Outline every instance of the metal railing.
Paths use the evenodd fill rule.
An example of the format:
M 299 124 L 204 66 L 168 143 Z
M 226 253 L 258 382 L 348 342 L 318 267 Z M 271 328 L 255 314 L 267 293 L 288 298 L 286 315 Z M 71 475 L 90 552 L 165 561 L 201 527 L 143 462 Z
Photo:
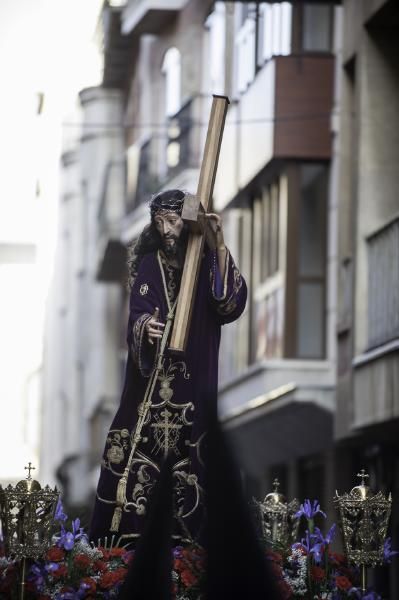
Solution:
M 140 147 L 138 156 L 135 160 L 137 161 L 137 178 L 130 194 L 128 189 L 126 201 L 126 213 L 130 212 L 147 201 L 173 178 L 185 169 L 198 167 L 195 150 L 196 141 L 193 137 L 192 112 L 193 100 L 189 99 L 178 112 L 166 121 L 166 136 L 154 135 L 145 141 Z M 157 162 L 157 156 L 163 156 L 163 163 L 165 167 L 161 175 Z
M 168 138 L 166 150 L 166 162 L 168 169 L 168 178 L 171 178 L 184 169 L 192 166 L 191 138 L 192 126 L 192 100 L 190 99 L 184 104 L 178 112 L 169 119 L 168 128 Z

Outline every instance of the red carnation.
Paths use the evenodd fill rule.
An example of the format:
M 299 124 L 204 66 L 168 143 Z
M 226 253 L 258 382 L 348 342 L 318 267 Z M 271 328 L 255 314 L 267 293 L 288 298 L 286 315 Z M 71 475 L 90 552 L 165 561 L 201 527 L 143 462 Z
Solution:
M 74 557 L 74 564 L 78 569 L 85 570 L 90 566 L 91 562 L 90 558 L 87 555 L 83 554 L 79 554 Z
M 89 586 L 86 591 L 86 593 L 87 595 L 95 593 L 97 585 L 95 579 L 94 579 L 90 577 L 86 577 L 81 580 L 81 583 L 86 584 L 84 585 Z
M 185 562 L 180 559 L 175 559 L 174 562 L 174 569 L 177 571 L 182 571 L 186 568 L 185 563 Z
M 190 570 L 186 569 L 182 571 L 181 575 L 181 579 L 184 585 L 189 588 L 193 586 L 198 583 L 198 579 Z
M 314 580 L 314 581 L 319 582 L 325 579 L 325 570 L 318 566 L 312 566 L 311 571 L 311 575 Z
M 98 549 L 102 554 L 104 559 L 107 560 L 110 558 L 110 553 L 107 549 L 103 547 L 99 547 Z
M 49 549 L 46 554 L 46 559 L 52 562 L 59 562 L 63 560 L 65 556 L 65 552 L 64 549 L 54 546 Z
M 126 569 L 122 567 L 113 571 L 109 571 L 103 574 L 100 579 L 99 582 L 100 587 L 104 589 L 109 589 L 118 583 L 123 580 L 126 574 Z
M 338 565 L 343 565 L 346 563 L 346 559 L 344 555 L 340 553 L 332 552 L 330 552 L 329 557 L 330 555 L 330 560 Z
M 337 576 L 335 581 L 338 588 L 342 590 L 347 590 L 351 588 L 352 586 L 351 582 L 350 581 L 347 577 L 343 576 Z
M 58 566 L 57 570 L 53 571 L 52 574 L 54 578 L 58 579 L 63 577 L 66 576 L 68 571 L 66 566 L 62 564 Z
M 94 570 L 98 571 L 102 573 L 106 571 L 107 570 L 107 566 L 106 562 L 99 560 L 97 560 L 94 564 L 93 566 Z
M 110 557 L 119 557 L 123 556 L 126 552 L 126 548 L 114 547 L 109 552 Z
M 125 578 L 127 571 L 128 570 L 124 567 L 119 567 L 113 572 L 114 574 L 114 579 L 115 583 L 117 583 L 121 581 Z
M 134 551 L 127 551 L 129 552 L 125 552 L 125 553 L 122 557 L 123 562 L 127 565 L 130 565 L 132 562 L 134 558 Z
M 100 587 L 104 589 L 108 589 L 111 588 L 114 584 L 114 576 L 112 571 L 108 571 L 103 574 L 100 579 L 99 582 Z

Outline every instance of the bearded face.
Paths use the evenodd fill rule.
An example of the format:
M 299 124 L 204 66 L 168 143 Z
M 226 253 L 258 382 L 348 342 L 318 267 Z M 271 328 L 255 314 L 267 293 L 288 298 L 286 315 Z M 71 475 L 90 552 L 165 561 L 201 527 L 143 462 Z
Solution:
M 168 258 L 174 258 L 177 256 L 179 249 L 179 242 L 184 225 L 183 221 L 177 212 L 169 210 L 158 210 L 154 217 L 154 225 L 161 237 L 163 250 Z

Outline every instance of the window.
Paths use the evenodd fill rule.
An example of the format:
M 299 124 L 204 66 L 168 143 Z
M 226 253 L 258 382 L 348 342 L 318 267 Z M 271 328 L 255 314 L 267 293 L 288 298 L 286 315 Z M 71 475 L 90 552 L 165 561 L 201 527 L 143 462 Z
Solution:
M 177 113 L 181 105 L 181 56 L 179 50 L 172 46 L 165 54 L 162 66 L 162 72 L 165 77 L 165 115 L 168 117 L 172 116 Z
M 399 337 L 399 218 L 397 217 L 367 238 L 368 262 L 368 347 L 375 347 Z
M 324 164 L 291 164 L 275 180 L 265 184 L 253 200 L 252 213 L 252 267 L 253 297 L 251 323 L 251 361 L 257 361 L 267 359 L 284 358 L 321 359 L 325 356 L 326 288 L 326 217 L 328 169 Z
M 225 6 L 223 2 L 216 2 L 213 10 L 205 22 L 205 27 L 207 32 L 206 41 L 206 57 L 205 66 L 206 64 L 205 74 L 209 79 L 205 82 L 204 89 L 209 90 L 213 93 L 223 95 L 225 92 L 225 25 Z
M 300 172 L 299 216 L 297 275 L 297 344 L 296 355 L 301 358 L 323 358 L 325 350 L 324 332 L 325 322 L 325 251 L 326 229 L 325 223 L 326 174 L 326 168 L 322 165 L 301 165 Z
M 250 311 L 249 301 L 240 318 L 222 330 L 222 335 L 219 368 L 219 378 L 222 385 L 229 381 L 245 370 L 249 363 Z M 232 254 L 237 265 L 244 277 L 249 289 L 250 285 L 251 241 L 251 210 L 245 207 L 238 209 L 229 209 L 223 215 L 224 230 L 226 243 Z M 239 338 L 240 343 L 236 344 Z
M 281 356 L 283 349 L 282 343 L 283 339 L 284 298 L 283 281 L 281 270 L 280 243 L 281 218 L 280 211 L 281 197 L 284 193 L 284 184 L 279 179 L 264 187 L 253 201 L 253 271 L 254 293 L 252 349 L 252 353 L 255 360 Z
M 304 51 L 317 52 L 330 52 L 332 47 L 332 31 L 333 9 L 331 6 L 324 4 L 304 4 L 302 16 L 302 47 Z
M 237 7 L 238 9 L 236 31 L 236 91 L 240 93 L 244 92 L 255 77 L 256 57 L 256 46 L 255 7 L 254 3 L 249 3 L 248 5 L 242 4 Z
M 257 64 L 260 66 L 267 60 L 276 55 L 288 55 L 291 51 L 292 8 L 291 3 L 287 2 L 281 3 L 261 3 L 259 7 L 259 15 L 257 33 L 257 42 L 258 46 L 257 57 Z

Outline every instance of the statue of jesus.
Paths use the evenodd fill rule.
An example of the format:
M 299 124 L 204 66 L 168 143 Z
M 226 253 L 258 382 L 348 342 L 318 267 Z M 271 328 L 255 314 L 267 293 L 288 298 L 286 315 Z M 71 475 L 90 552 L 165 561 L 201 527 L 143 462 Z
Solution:
M 181 217 L 185 193 L 179 190 L 168 190 L 158 194 L 150 202 L 151 223 L 145 227 L 132 250 L 129 263 L 130 309 L 127 334 L 128 354 L 124 386 L 120 405 L 106 439 L 89 538 L 96 543 L 105 544 L 105 538 L 117 545 L 133 547 L 141 534 L 152 492 L 157 481 L 162 463 L 167 456 L 171 459 L 174 484 L 175 543 L 191 542 L 200 540 L 203 525 L 204 475 L 203 452 L 206 439 L 206 419 L 212 411 L 216 412 L 217 396 L 218 356 L 221 326 L 238 318 L 245 308 L 247 292 L 245 281 L 224 243 L 222 221 L 218 214 L 208 213 L 206 218 L 215 235 L 216 249 L 204 248 L 186 351 L 183 356 L 171 353 L 166 346 L 178 296 L 188 237 L 188 229 Z

